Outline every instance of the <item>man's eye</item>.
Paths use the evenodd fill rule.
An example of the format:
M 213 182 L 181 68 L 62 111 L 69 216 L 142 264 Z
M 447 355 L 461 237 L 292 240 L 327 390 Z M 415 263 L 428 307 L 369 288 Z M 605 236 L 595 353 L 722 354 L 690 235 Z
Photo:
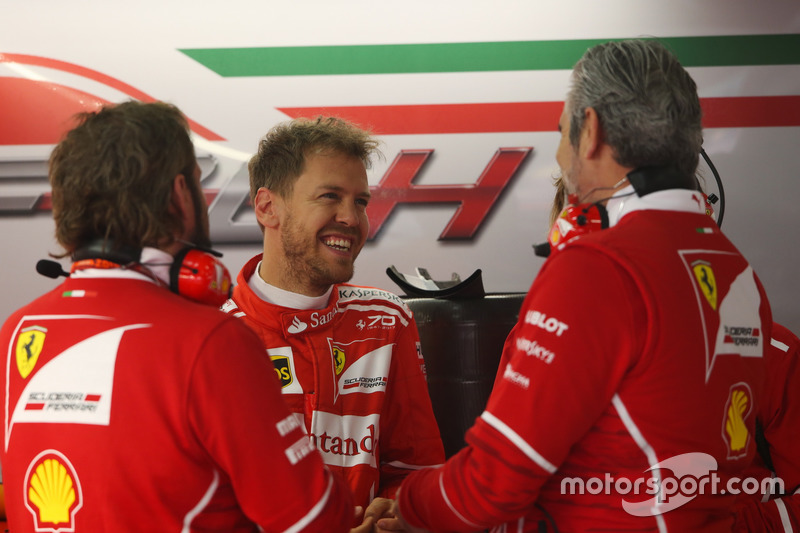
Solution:
M 369 200 L 362 198 L 356 200 L 356 204 L 362 207 L 367 207 Z

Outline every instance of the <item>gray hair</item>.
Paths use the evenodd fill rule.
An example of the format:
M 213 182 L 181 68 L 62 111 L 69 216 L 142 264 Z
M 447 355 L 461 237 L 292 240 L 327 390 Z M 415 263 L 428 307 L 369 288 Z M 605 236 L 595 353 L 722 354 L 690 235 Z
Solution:
M 577 147 L 585 116 L 585 109 L 591 107 L 597 112 L 604 140 L 614 150 L 616 161 L 623 166 L 637 168 L 647 166 L 673 166 L 684 175 L 694 175 L 698 165 L 702 141 L 702 113 L 695 83 L 671 51 L 659 42 L 650 40 L 628 40 L 600 44 L 589 49 L 575 66 L 567 102 L 570 112 L 570 143 Z

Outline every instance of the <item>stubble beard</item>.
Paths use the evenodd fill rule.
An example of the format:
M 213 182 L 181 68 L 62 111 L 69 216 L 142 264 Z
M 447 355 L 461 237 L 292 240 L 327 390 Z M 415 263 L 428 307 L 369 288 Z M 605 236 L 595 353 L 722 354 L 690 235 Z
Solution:
M 317 247 L 321 245 L 315 235 L 305 235 L 302 229 L 290 214 L 281 228 L 281 243 L 286 263 L 287 270 L 286 274 L 296 287 L 310 288 L 316 292 L 324 292 L 332 285 L 349 281 L 354 273 L 354 265 L 352 260 L 343 258 L 337 261 L 338 266 L 334 266 L 317 254 Z

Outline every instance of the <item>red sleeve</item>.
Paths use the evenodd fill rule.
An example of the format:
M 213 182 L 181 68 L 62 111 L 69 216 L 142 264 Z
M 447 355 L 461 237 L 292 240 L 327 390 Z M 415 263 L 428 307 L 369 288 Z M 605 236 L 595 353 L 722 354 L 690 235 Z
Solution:
M 759 415 L 775 472 L 782 481 L 787 496 L 762 502 L 760 494 L 743 496 L 737 501 L 736 531 L 773 532 L 800 531 L 800 493 L 794 494 L 800 490 L 800 458 L 797 453 L 797 444 L 800 440 L 800 339 L 783 326 L 773 322 L 772 340 L 765 356 L 767 380 Z M 764 468 L 766 477 L 771 474 Z
M 608 258 L 593 250 L 573 249 L 564 251 L 547 262 L 537 277 L 521 309 L 519 320 L 505 344 L 501 367 L 485 411 L 467 435 L 468 446 L 439 469 L 411 474 L 403 485 L 399 499 L 400 511 L 409 524 L 434 530 L 472 531 L 512 520 L 528 511 L 538 496 L 539 489 L 608 406 L 623 376 L 641 350 L 647 326 L 643 302 L 630 277 Z
M 354 511 L 350 491 L 340 478 L 331 474 L 313 448 L 301 425 L 283 403 L 274 371 L 257 337 L 239 319 L 231 318 L 208 337 L 193 372 L 188 405 L 190 425 L 195 435 L 217 465 L 230 479 L 239 504 L 246 515 L 266 531 L 282 531 L 290 529 L 297 532 L 348 531 L 353 519 Z
M 767 382 L 762 420 L 765 438 L 769 444 L 770 454 L 775 471 L 783 481 L 787 492 L 791 493 L 800 488 L 800 457 L 797 452 L 797 444 L 800 440 L 800 339 L 787 329 L 779 324 L 773 324 L 772 341 L 766 353 Z
M 796 494 L 762 502 L 758 499 L 750 496 L 737 500 L 733 533 L 780 533 L 796 531 L 800 528 L 800 494 Z
M 391 371 L 393 375 L 381 418 L 381 430 L 380 485 L 378 497 L 393 498 L 403 479 L 411 472 L 420 468 L 441 465 L 445 460 L 444 449 L 428 392 L 423 359 L 416 324 L 412 318 L 397 336 Z

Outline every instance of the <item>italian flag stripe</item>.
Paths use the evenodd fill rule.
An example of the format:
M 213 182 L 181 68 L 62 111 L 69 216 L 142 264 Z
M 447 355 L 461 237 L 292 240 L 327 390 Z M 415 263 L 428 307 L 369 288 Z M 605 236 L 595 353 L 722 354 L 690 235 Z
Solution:
M 570 70 L 587 48 L 599 43 L 617 39 L 583 39 L 573 40 L 363 45 L 180 49 L 183 53 L 223 77 L 254 76 L 337 75 L 543 70 Z M 685 67 L 775 65 L 800 64 L 800 34 L 775 34 L 767 35 L 689 36 L 659 38 L 673 49 Z

